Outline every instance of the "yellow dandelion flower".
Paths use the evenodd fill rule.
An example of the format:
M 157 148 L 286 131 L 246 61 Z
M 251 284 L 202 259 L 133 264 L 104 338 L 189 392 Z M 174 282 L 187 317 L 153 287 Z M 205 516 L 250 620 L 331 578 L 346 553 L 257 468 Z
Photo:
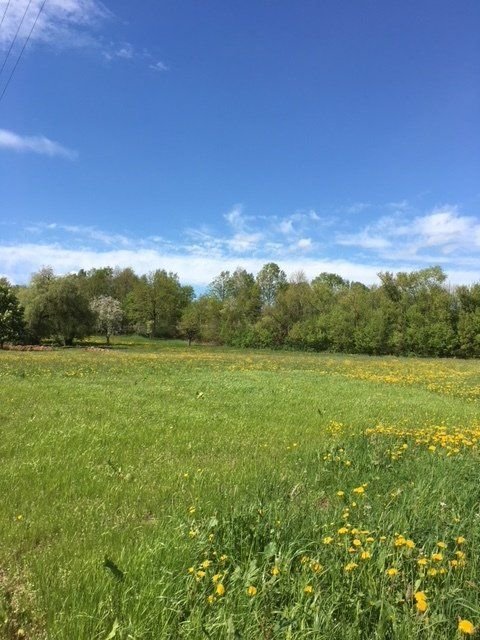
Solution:
M 374 542 L 374 538 L 370 536 L 366 538 L 366 542 L 368 543 L 372 543 Z
M 209 595 L 207 599 L 207 600 L 209 604 L 213 604 L 214 603 L 216 599 L 214 595 Z
M 328 537 L 323 538 L 323 544 L 327 545 L 332 543 L 333 542 L 333 538 L 330 536 L 326 536 Z
M 224 554 L 220 556 L 220 561 L 222 562 L 226 562 L 224 561 L 228 560 L 228 556 Z
M 306 585 L 303 590 L 305 594 L 309 595 L 313 594 L 314 589 L 313 588 L 311 585 Z
M 344 491 L 339 490 L 339 491 L 336 492 L 336 495 L 339 497 L 343 497 L 345 495 Z
M 416 602 L 420 601 L 421 600 L 426 600 L 427 598 L 427 597 L 424 591 L 419 591 L 414 594 L 414 598 Z
M 420 566 L 425 566 L 429 563 L 428 562 L 427 558 L 422 557 L 417 560 L 417 564 Z
M 362 544 L 361 540 L 357 539 L 354 539 L 352 542 L 353 546 L 358 547 L 360 547 Z
M 386 574 L 390 577 L 392 577 L 396 576 L 399 572 L 397 568 L 391 567 L 386 570 Z
M 465 543 L 466 541 L 466 539 L 462 536 L 460 536 L 456 538 L 455 541 L 457 545 L 461 545 Z
M 221 597 L 222 596 L 225 594 L 225 588 L 223 584 L 222 583 L 218 583 L 216 586 L 216 594 Z
M 189 574 L 193 574 L 195 571 L 194 567 L 192 566 L 188 568 L 188 572 Z
M 367 560 L 371 558 L 371 556 L 370 552 L 366 551 L 363 551 L 360 556 L 362 560 Z
M 278 576 L 280 573 L 279 567 L 275 566 L 271 569 L 271 575 L 274 576 Z
M 204 569 L 205 569 L 209 568 L 211 564 L 212 564 L 210 560 L 207 559 L 201 563 L 201 567 Z
M 318 562 L 314 562 L 311 567 L 313 572 L 315 573 L 319 573 L 323 570 L 323 566 Z
M 405 546 L 410 549 L 412 549 L 416 547 L 416 545 L 414 541 L 410 539 L 407 539 L 405 542 Z
M 215 574 L 212 578 L 212 582 L 215 584 L 219 582 L 222 578 L 223 577 L 221 573 L 217 573 L 219 574 Z
M 443 559 L 443 555 L 440 553 L 432 553 L 431 557 L 432 561 L 437 562 L 441 562 Z
M 338 531 L 339 536 L 340 535 L 344 535 L 347 534 L 349 530 L 345 527 L 341 527 Z
M 363 494 L 365 492 L 365 488 L 362 486 L 360 486 L 353 489 L 353 493 L 358 494 Z
M 451 568 L 456 568 L 460 565 L 459 564 L 458 560 L 454 559 L 452 561 L 451 559 L 449 563 Z
M 350 572 L 354 570 L 354 569 L 358 567 L 358 564 L 354 562 L 351 562 L 346 565 L 345 565 L 344 569 L 346 572 Z
M 196 576 L 198 580 L 200 580 L 204 578 L 206 574 L 205 571 L 200 570 L 196 572 Z
M 446 549 L 447 548 L 447 544 L 445 542 L 441 541 L 440 541 L 438 542 L 437 543 L 437 547 L 442 549 Z
M 466 635 L 474 635 L 475 631 L 475 628 L 472 622 L 466 619 L 460 619 L 458 623 L 458 630 L 462 633 Z
M 435 577 L 436 576 L 438 572 L 437 569 L 433 568 L 429 568 L 427 572 L 427 575 L 431 577 Z
M 251 585 L 247 588 L 246 592 L 249 597 L 252 597 L 256 595 L 257 593 L 257 589 L 255 586 Z
M 419 613 L 425 613 L 428 607 L 426 600 L 420 600 L 416 602 L 416 608 Z

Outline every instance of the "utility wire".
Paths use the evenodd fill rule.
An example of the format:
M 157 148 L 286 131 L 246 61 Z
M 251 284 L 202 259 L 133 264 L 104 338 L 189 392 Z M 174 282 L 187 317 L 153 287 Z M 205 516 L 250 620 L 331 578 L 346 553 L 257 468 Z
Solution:
M 4 96 L 10 83 L 17 67 L 21 59 L 25 49 L 31 37 L 40 16 L 46 4 L 47 0 L 43 0 L 43 2 L 39 10 L 33 23 L 29 33 L 25 41 L 17 59 L 8 79 L 0 96 L 0 104 Z M 32 0 L 30 0 L 29 7 Z
M 2 18 L 0 22 L 0 29 L 3 23 L 7 12 L 10 4 L 10 0 L 8 0 L 8 1 L 5 8 Z
M 11 52 L 17 39 L 18 35 L 32 1 L 33 0 L 29 0 L 21 20 L 19 24 L 14 37 L 11 43 L 0 70 L 0 76 L 1 76 Z

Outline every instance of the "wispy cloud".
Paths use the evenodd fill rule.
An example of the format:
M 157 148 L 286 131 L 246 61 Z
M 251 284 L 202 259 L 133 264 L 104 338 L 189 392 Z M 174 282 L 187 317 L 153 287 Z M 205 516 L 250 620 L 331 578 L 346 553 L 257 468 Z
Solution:
M 107 61 L 121 60 L 128 61 L 137 60 L 142 61 L 155 71 L 167 71 L 168 67 L 164 62 L 155 60 L 153 54 L 144 49 L 140 49 L 127 41 L 113 41 L 105 35 L 106 27 L 115 21 L 115 16 L 100 0 L 49 0 L 44 4 L 43 0 L 0 0 L 0 17 L 5 14 L 0 34 L 0 51 L 9 49 L 13 40 L 17 36 L 15 47 L 19 50 L 31 32 L 29 47 L 40 45 L 57 50 L 74 49 L 97 53 Z
M 164 63 L 162 61 L 158 61 L 149 65 L 149 68 L 155 71 L 162 72 L 164 72 L 169 71 L 169 67 Z
M 470 261 L 474 257 L 478 259 L 480 252 L 480 221 L 477 217 L 461 214 L 458 205 L 442 205 L 422 215 L 409 217 L 399 212 L 392 216 L 385 216 L 355 233 L 338 235 L 336 240 L 339 245 L 368 250 L 382 257 L 398 260 L 407 260 L 434 261 L 440 263 L 445 263 Z
M 0 148 L 6 149 L 18 152 L 27 152 L 54 157 L 62 157 L 71 160 L 78 158 L 78 153 L 42 135 L 32 136 L 21 135 L 5 129 L 0 129 Z
M 477 264 L 480 257 L 480 219 L 462 214 L 457 206 L 449 205 L 435 208 L 421 215 L 409 216 L 397 211 L 393 215 L 385 216 L 351 234 L 335 235 L 330 216 L 322 216 L 313 211 L 296 212 L 286 217 L 247 214 L 241 205 L 235 205 L 222 216 L 220 227 L 188 229 L 183 233 L 183 240 L 154 235 L 143 237 L 75 224 L 48 223 L 31 225 L 23 230 L 23 239 L 19 242 L 10 241 L 0 244 L 0 273 L 17 282 L 25 282 L 31 273 L 47 263 L 60 273 L 108 265 L 124 267 L 131 266 L 140 273 L 161 267 L 177 272 L 183 281 L 200 286 L 208 284 L 220 271 L 241 266 L 255 273 L 267 262 L 275 261 L 289 274 L 303 270 L 311 278 L 323 271 L 335 272 L 349 279 L 369 283 L 377 282 L 377 274 L 381 271 L 411 270 L 434 264 L 443 264 L 452 284 L 471 283 L 479 280 Z M 25 233 L 31 233 L 31 241 L 25 242 Z
M 8 48 L 21 24 L 18 36 L 20 42 L 29 34 L 38 15 L 37 22 L 31 36 L 31 44 L 42 44 L 58 48 L 69 48 L 100 47 L 98 36 L 99 29 L 106 20 L 110 19 L 114 16 L 102 3 L 95 0 L 48 0 L 42 10 L 43 0 L 18 0 L 8 3 L 8 0 L 0 0 L 0 16 L 6 11 L 0 34 L 0 47 Z

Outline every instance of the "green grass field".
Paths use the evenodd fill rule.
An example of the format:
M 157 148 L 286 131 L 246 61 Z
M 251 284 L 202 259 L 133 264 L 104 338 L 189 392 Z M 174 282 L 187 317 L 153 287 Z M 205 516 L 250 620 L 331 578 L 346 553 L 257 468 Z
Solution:
M 0 352 L 0 637 L 59 640 L 264 639 L 449 639 L 467 637 L 468 623 L 480 626 L 480 418 L 480 369 L 478 361 L 461 361 L 352 357 L 317 354 L 251 352 L 118 338 L 112 351 L 76 349 L 41 352 Z

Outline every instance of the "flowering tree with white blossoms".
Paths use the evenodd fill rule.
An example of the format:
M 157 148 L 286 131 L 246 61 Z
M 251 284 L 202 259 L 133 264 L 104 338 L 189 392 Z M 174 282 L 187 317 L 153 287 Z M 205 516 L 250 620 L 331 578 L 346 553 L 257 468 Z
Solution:
M 91 309 L 96 316 L 96 324 L 97 328 L 106 338 L 107 345 L 110 345 L 110 336 L 118 332 L 123 317 L 123 313 L 120 302 L 116 299 L 110 296 L 100 296 L 93 299 L 90 305 Z

